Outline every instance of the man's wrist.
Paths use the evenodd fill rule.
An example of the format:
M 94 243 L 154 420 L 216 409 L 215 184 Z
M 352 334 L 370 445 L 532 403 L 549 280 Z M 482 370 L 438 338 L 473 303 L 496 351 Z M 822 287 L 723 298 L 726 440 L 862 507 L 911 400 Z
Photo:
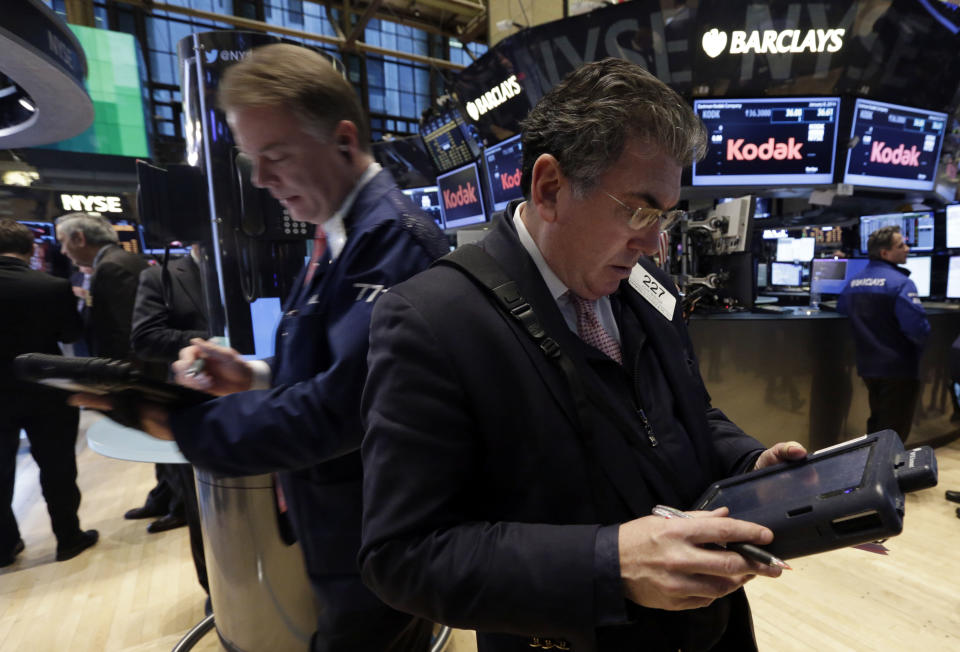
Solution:
M 250 385 L 249 389 L 253 390 L 264 389 L 270 389 L 272 380 L 272 371 L 269 365 L 264 360 L 251 360 L 246 362 L 251 374 Z

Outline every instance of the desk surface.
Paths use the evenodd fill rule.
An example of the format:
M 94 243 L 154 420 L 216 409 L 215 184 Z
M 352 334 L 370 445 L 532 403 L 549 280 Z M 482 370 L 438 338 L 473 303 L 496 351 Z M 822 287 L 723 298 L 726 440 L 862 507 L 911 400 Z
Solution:
M 104 417 L 93 424 L 87 430 L 87 438 L 89 447 L 96 452 L 107 457 L 138 462 L 167 463 L 188 463 L 179 450 L 175 442 L 156 439 L 139 430 L 125 427 L 108 418 Z

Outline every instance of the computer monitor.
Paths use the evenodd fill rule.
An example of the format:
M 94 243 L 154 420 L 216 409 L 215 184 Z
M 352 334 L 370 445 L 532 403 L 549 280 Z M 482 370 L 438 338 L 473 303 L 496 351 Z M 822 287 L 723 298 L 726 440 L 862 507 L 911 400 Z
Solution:
M 814 256 L 815 246 L 815 238 L 811 237 L 793 238 L 778 238 L 777 243 L 776 261 L 781 262 L 808 262 L 812 260 Z
M 128 220 L 115 220 L 111 222 L 114 230 L 118 237 L 118 243 L 122 248 L 131 253 L 138 254 L 143 252 L 144 247 L 142 230 L 139 224 Z
M 880 228 L 888 226 L 899 226 L 902 237 L 913 251 L 931 251 L 934 247 L 934 217 L 932 211 L 916 211 L 912 212 L 860 216 L 860 231 L 861 253 L 867 254 L 869 236 Z
M 401 192 L 411 199 L 411 202 L 422 210 L 433 219 L 441 229 L 445 228 L 440 203 L 440 198 L 438 186 L 434 185 L 424 187 L 403 189 Z
M 960 248 L 960 204 L 947 205 L 945 212 L 946 234 L 946 248 Z
M 952 299 L 960 299 L 960 255 L 949 256 L 949 261 L 946 293 L 946 297 Z
M 480 152 L 480 148 L 471 129 L 456 106 L 449 104 L 445 108 L 433 110 L 422 119 L 419 131 L 425 146 L 437 170 L 444 172 L 454 169 L 476 159 Z
M 454 228 L 486 222 L 486 215 L 484 207 L 478 168 L 477 163 L 471 163 L 450 172 L 437 177 L 437 183 L 440 196 L 440 206 L 446 228 Z
M 522 149 L 521 136 L 519 134 L 486 149 L 483 158 L 486 169 L 487 183 L 492 205 L 491 212 L 503 211 L 509 202 L 515 199 L 522 199 L 521 179 L 522 171 Z
M 911 271 L 910 278 L 916 286 L 918 291 L 918 296 L 924 298 L 930 296 L 931 274 L 931 256 L 909 256 L 906 261 L 902 266 Z
M 767 287 L 769 283 L 769 264 L 765 261 L 759 261 L 757 264 L 757 271 L 756 275 L 757 281 L 757 287 L 762 289 Z
M 810 291 L 814 293 L 825 294 L 840 294 L 852 278 L 858 274 L 869 263 L 869 259 L 849 259 L 832 258 L 828 259 L 814 259 L 811 264 Z
M 772 262 L 770 265 L 770 285 L 776 287 L 799 288 L 802 284 L 803 265 L 798 263 L 778 262 Z
M 694 110 L 707 127 L 708 147 L 703 160 L 693 163 L 692 186 L 749 186 L 829 184 L 834 180 L 835 147 L 840 105 L 839 97 L 768 98 L 694 100 Z
M 52 272 L 51 258 L 57 250 L 55 227 L 54 223 L 34 221 L 18 220 L 19 223 L 27 227 L 33 234 L 35 246 L 31 256 L 30 267 L 36 271 Z
M 947 118 L 945 113 L 860 98 L 856 100 L 843 182 L 854 185 L 913 190 L 933 190 Z

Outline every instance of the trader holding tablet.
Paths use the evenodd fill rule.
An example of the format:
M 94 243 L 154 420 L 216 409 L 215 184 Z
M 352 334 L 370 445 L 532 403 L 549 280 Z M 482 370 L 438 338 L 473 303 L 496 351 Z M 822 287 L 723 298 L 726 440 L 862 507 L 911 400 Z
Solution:
M 704 152 L 705 129 L 681 97 L 642 68 L 617 58 L 583 65 L 543 97 L 523 123 L 523 202 L 511 202 L 479 248 L 465 249 L 379 298 L 372 317 L 368 376 L 363 403 L 365 422 L 362 579 L 390 605 L 426 618 L 477 631 L 481 652 L 539 649 L 605 650 L 756 649 L 743 584 L 756 574 L 778 576 L 780 570 L 709 545 L 733 542 L 770 543 L 771 530 L 713 511 L 675 520 L 650 515 L 656 504 L 688 509 L 712 481 L 807 454 L 798 443 L 781 443 L 767 450 L 709 404 L 671 279 L 644 257 L 657 249 L 659 231 L 675 214 L 682 168 Z

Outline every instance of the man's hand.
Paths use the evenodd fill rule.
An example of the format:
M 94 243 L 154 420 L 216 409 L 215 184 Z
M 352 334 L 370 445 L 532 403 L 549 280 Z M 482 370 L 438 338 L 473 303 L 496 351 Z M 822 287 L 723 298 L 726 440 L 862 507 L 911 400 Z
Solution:
M 803 459 L 807 454 L 806 450 L 800 443 L 793 441 L 781 442 L 764 451 L 758 458 L 753 469 L 756 470 L 761 469 L 776 464 L 787 461 L 797 461 Z
M 683 610 L 703 607 L 738 589 L 757 574 L 778 578 L 781 569 L 751 561 L 734 552 L 706 547 L 710 544 L 745 542 L 762 545 L 772 542 L 773 534 L 768 528 L 756 524 L 727 517 L 728 509 L 720 508 L 710 512 L 691 512 L 692 519 L 666 519 L 655 516 L 644 517 L 622 524 L 619 529 L 619 549 L 621 573 L 625 596 L 634 602 L 646 607 L 670 610 Z
M 220 396 L 248 390 L 252 387 L 253 373 L 250 366 L 237 351 L 231 348 L 217 345 L 195 337 L 188 347 L 181 349 L 178 360 L 172 364 L 176 381 L 181 385 Z M 202 369 L 194 374 L 196 363 L 202 360 Z
M 173 434 L 169 427 L 168 411 L 160 405 L 148 402 L 140 402 L 138 406 L 140 420 L 144 432 L 158 439 L 174 441 Z M 108 396 L 80 393 L 69 396 L 67 403 L 76 407 L 83 407 L 108 413 L 116 408 L 113 402 Z

